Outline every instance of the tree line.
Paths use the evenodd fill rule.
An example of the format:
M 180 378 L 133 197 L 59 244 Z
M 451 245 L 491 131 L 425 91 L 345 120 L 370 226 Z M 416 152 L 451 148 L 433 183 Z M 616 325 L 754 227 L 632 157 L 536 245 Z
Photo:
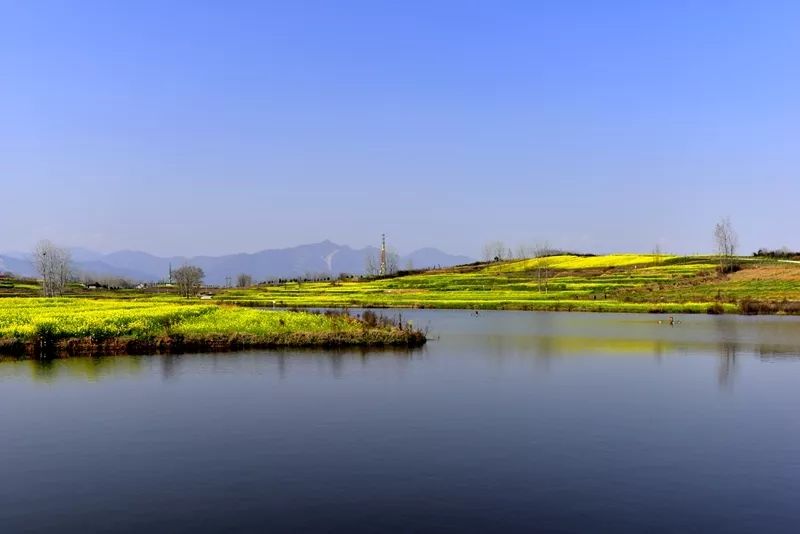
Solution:
M 496 240 L 485 243 L 482 249 L 482 261 L 487 262 L 494 262 L 538 258 L 535 267 L 537 271 L 540 287 L 546 290 L 550 267 L 549 257 L 565 254 L 574 254 L 552 247 L 546 242 L 533 245 L 519 245 L 515 252 L 502 241 Z M 737 271 L 739 266 L 736 260 L 736 254 L 739 244 L 738 234 L 732 224 L 730 217 L 724 217 L 715 224 L 713 234 L 714 250 L 719 259 L 719 270 L 722 274 Z M 779 250 L 760 249 L 752 255 L 757 256 L 780 258 L 800 258 L 800 252 L 793 252 L 785 247 Z M 656 244 L 652 253 L 657 263 L 661 261 L 662 253 L 661 246 Z
M 32 255 L 33 264 L 42 281 L 42 290 L 45 297 L 55 297 L 63 294 L 69 281 L 73 278 L 71 268 L 71 255 L 68 249 L 55 246 L 51 241 L 43 240 L 36 245 Z M 568 253 L 553 247 L 547 241 L 531 245 L 519 245 L 514 252 L 504 242 L 497 240 L 486 243 L 482 249 L 483 262 L 495 262 L 517 259 L 537 258 L 535 265 L 539 289 L 547 292 L 552 269 L 550 257 Z M 715 224 L 713 235 L 715 251 L 719 259 L 719 270 L 722 274 L 733 272 L 739 269 L 736 253 L 739 245 L 739 238 L 729 217 L 724 217 Z M 172 271 L 172 280 L 181 296 L 187 297 L 196 296 L 203 286 L 205 274 L 200 266 L 184 265 Z M 752 256 L 785 259 L 800 259 L 800 252 L 794 252 L 785 247 L 777 250 L 760 249 Z M 399 271 L 399 256 L 394 250 L 386 250 L 385 275 L 396 275 Z M 366 257 L 365 272 L 368 277 L 379 275 L 381 271 L 380 256 L 376 253 Z M 108 277 L 93 277 L 105 287 L 133 287 L 121 279 Z M 253 276 L 242 272 L 236 278 L 236 287 L 245 288 L 254 285 Z M 659 263 L 662 254 L 660 246 L 656 246 L 653 253 Z M 405 271 L 414 270 L 410 264 Z M 351 277 L 343 274 L 340 278 Z

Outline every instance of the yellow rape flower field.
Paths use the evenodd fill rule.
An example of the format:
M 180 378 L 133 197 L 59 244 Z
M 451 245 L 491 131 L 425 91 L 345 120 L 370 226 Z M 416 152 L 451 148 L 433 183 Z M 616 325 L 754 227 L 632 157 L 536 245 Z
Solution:
M 263 284 L 253 288 L 221 290 L 215 297 L 218 301 L 257 306 L 338 307 L 382 307 L 496 309 L 559 311 L 686 313 L 800 313 L 800 264 L 742 257 L 736 259 L 738 271 L 731 273 L 718 273 L 719 258 L 711 256 L 680 256 L 645 254 L 614 254 L 599 256 L 562 255 L 540 258 L 483 263 L 417 272 L 375 279 Z
M 93 352 L 115 352 L 125 350 L 178 349 L 217 350 L 268 346 L 408 345 L 424 344 L 424 335 L 409 328 L 404 329 L 385 321 L 375 321 L 371 324 L 343 313 L 330 314 L 278 310 L 266 310 L 238 307 L 167 302 L 77 298 L 69 297 L 53 299 L 33 298 L 0 298 L 0 352 L 35 352 L 53 347 L 78 353 Z

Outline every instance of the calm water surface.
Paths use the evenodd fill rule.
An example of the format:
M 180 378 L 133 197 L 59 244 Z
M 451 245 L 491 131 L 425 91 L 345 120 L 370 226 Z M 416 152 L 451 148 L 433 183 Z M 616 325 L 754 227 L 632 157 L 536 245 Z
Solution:
M 437 338 L 417 351 L 279 352 L 61 360 L 49 363 L 4 361 L 0 367 L 0 532 L 170 531 L 415 532 L 517 531 L 600 532 L 797 532 L 800 527 L 800 321 L 791 318 L 683 316 L 675 327 L 658 323 L 655 316 L 497 312 L 419 311 L 402 313 Z

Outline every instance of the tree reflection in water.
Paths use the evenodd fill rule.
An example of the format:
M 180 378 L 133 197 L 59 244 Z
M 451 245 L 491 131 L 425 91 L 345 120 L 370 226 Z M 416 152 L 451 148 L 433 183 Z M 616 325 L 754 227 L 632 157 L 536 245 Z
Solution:
M 514 312 L 473 313 L 454 311 L 416 310 L 404 312 L 404 317 L 418 324 L 430 324 L 430 343 L 421 349 L 276 350 L 210 354 L 65 358 L 53 360 L 0 360 L 0 378 L 29 376 L 37 381 L 76 380 L 96 381 L 111 377 L 121 377 L 153 373 L 165 380 L 175 380 L 183 373 L 197 371 L 219 374 L 244 371 L 255 374 L 270 373 L 284 379 L 294 371 L 317 369 L 333 378 L 342 379 L 353 369 L 377 365 L 396 366 L 401 372 L 416 358 L 454 354 L 460 359 L 448 361 L 446 365 L 461 365 L 465 358 L 490 359 L 493 365 L 502 366 L 508 360 L 528 360 L 537 371 L 548 372 L 564 357 L 652 357 L 658 364 L 673 356 L 715 356 L 718 360 L 716 378 L 720 388 L 730 388 L 735 381 L 743 356 L 753 356 L 763 360 L 800 358 L 800 321 L 788 317 L 681 316 L 676 326 L 665 325 L 662 318 L 647 315 Z

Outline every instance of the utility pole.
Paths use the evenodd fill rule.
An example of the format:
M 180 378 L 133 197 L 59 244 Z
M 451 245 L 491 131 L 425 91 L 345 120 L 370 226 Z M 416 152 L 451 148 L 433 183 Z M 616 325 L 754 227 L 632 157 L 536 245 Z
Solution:
M 380 265 L 379 272 L 380 276 L 386 276 L 386 245 L 385 234 L 382 234 L 382 239 L 380 255 Z

